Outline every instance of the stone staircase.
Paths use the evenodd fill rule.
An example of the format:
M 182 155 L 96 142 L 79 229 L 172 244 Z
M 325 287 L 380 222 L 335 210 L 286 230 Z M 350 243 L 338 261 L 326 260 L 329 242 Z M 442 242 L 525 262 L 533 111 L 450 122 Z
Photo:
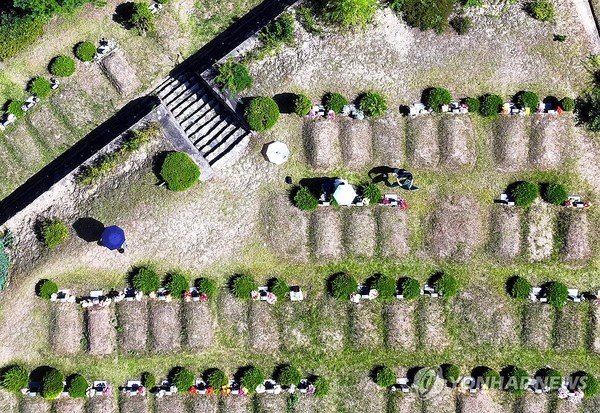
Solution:
M 195 73 L 184 73 L 173 76 L 169 76 L 158 86 L 154 93 L 159 97 L 164 105 L 171 113 L 188 139 L 213 169 L 217 169 L 230 164 L 239 158 L 248 145 L 251 133 L 245 127 L 231 108 L 223 103 L 204 82 Z

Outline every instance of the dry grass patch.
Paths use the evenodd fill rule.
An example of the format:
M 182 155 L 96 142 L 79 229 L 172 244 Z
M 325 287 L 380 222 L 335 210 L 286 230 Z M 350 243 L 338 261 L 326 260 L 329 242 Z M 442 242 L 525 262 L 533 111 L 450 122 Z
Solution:
M 252 399 L 248 397 L 242 397 L 230 396 L 222 399 L 222 406 L 221 411 L 229 413 L 253 413 Z
M 401 413 L 409 413 L 420 412 L 422 408 L 422 402 L 417 394 L 413 393 L 401 393 L 397 392 L 390 395 L 393 408 L 392 412 Z
M 332 402 L 331 397 L 327 397 L 323 399 L 319 399 L 315 397 L 311 396 L 301 396 L 295 409 L 295 412 L 300 413 L 337 413 L 338 411 L 336 407 Z
M 277 252 L 277 254 L 296 259 L 304 259 L 308 258 L 308 215 L 295 206 L 290 202 L 288 194 L 280 193 L 269 197 L 262 209 L 262 215 L 263 227 L 265 231 L 265 238 L 272 250 Z
M 548 397 L 544 395 L 535 394 L 530 392 L 525 392 L 519 401 L 516 411 L 516 413 L 542 413 L 548 411 Z
M 519 210 L 513 207 L 499 206 L 493 208 L 491 219 L 491 228 L 493 232 L 491 238 L 490 249 L 498 258 L 505 259 L 511 259 L 516 257 L 520 254 L 521 240 L 521 224 Z
M 444 311 L 444 301 L 439 299 L 427 297 L 423 297 L 419 304 L 418 315 L 417 320 L 420 338 L 420 345 L 430 351 L 434 351 L 438 352 L 442 351 L 449 346 L 450 342 L 449 336 L 445 327 L 445 323 L 446 317 Z
M 489 393 L 478 393 L 475 395 L 459 395 L 457 403 L 458 408 L 456 412 L 465 413 L 503 413 L 509 411 L 494 400 L 493 395 Z
M 587 413 L 595 413 L 600 411 L 600 396 L 596 395 L 598 396 L 596 396 L 592 398 L 586 398 L 584 399 L 582 408 L 582 412 Z
M 248 319 L 249 329 L 249 346 L 251 350 L 262 353 L 271 353 L 279 351 L 280 345 L 279 331 L 277 322 L 271 311 L 270 305 L 265 302 L 251 302 Z
M 526 118 L 519 116 L 501 116 L 495 122 L 492 139 L 494 151 L 494 155 L 498 169 L 508 172 L 520 171 L 526 168 L 528 157 L 528 138 L 526 132 Z
M 83 337 L 83 315 L 80 305 L 68 303 L 53 303 L 51 311 L 53 315 L 53 319 L 51 331 L 51 341 L 53 350 L 56 354 L 65 355 L 70 355 L 78 353 L 82 350 L 81 341 Z
M 286 405 L 287 397 L 290 396 L 286 393 L 281 393 L 283 394 L 277 395 L 264 394 L 256 396 L 256 403 L 255 413 L 287 413 Z
M 547 350 L 551 347 L 552 341 L 552 329 L 554 318 L 554 313 L 551 306 L 539 303 L 527 302 L 524 308 L 522 337 L 524 346 L 543 351 Z
M 95 355 L 104 355 L 113 353 L 116 349 L 116 330 L 113 324 L 115 318 L 112 307 L 101 307 L 97 305 L 87 309 L 87 334 L 89 353 Z
M 376 246 L 376 224 L 373 215 L 372 209 L 359 208 L 356 209 L 343 210 L 343 243 L 348 255 L 356 257 L 371 257 L 374 255 Z
M 488 344 L 501 346 L 506 345 L 513 345 L 518 339 L 518 324 L 515 316 L 514 305 L 507 297 L 501 296 L 496 292 L 489 289 L 482 285 L 475 285 L 460 293 L 455 299 L 455 303 L 452 307 L 454 317 L 460 326 L 460 334 L 463 341 L 473 345 Z
M 150 405 L 148 397 L 132 396 L 126 395 L 122 395 L 120 402 L 120 413 L 150 413 Z
M 405 256 L 409 253 L 408 238 L 408 217 L 407 213 L 399 208 L 389 207 L 377 208 L 377 233 L 379 241 L 379 250 L 382 256 L 390 258 L 400 258 Z
M 440 151 L 437 133 L 438 132 L 437 121 L 437 116 L 420 116 L 407 120 L 407 141 L 408 157 L 412 165 L 416 167 L 432 168 L 438 166 L 440 159 Z
M 396 116 L 391 111 L 382 117 L 377 119 L 372 122 L 372 138 L 374 163 L 382 165 L 401 165 L 404 160 L 405 140 L 405 118 Z
M 112 397 L 104 396 L 95 396 L 95 397 L 88 399 L 86 413 L 117 413 L 117 406 L 114 399 Z
M 93 109 L 94 97 L 72 84 L 64 84 L 58 89 L 58 93 L 53 94 L 49 99 L 48 105 L 51 107 L 51 111 L 59 113 L 62 118 L 63 116 L 70 126 L 78 130 L 79 134 L 84 135 L 101 123 L 105 119 L 98 119 L 96 114 Z
M 54 405 L 54 413 L 85 413 L 85 399 L 60 398 Z M 144 413 L 144 410 L 137 410 L 135 412 Z M 122 411 L 122 413 L 127 413 L 127 411 Z M 133 413 L 133 411 L 129 411 L 129 413 Z
M 386 345 L 395 350 L 399 350 L 414 351 L 417 344 L 415 322 L 415 310 L 417 305 L 415 301 L 399 301 L 385 306 L 384 315 L 386 339 Z
M 369 302 L 356 304 L 351 306 L 349 314 L 350 325 L 351 341 L 356 348 L 361 349 L 369 349 L 381 346 L 383 343 L 381 327 L 382 323 L 381 316 L 381 305 L 376 302 Z
M 124 301 L 116 305 L 120 330 L 119 335 L 119 345 L 122 351 L 144 352 L 147 348 L 148 326 L 148 305 L 146 301 L 131 301 L 133 302 Z
M 340 211 L 330 207 L 319 209 L 312 214 L 311 225 L 311 231 L 313 235 L 313 241 L 314 255 L 319 259 L 330 259 L 334 260 L 342 258 L 342 228 L 340 220 Z
M 155 302 L 150 304 L 150 320 L 149 324 L 150 332 L 150 347 L 157 352 L 175 352 L 181 350 L 181 329 L 180 310 L 181 304 L 178 302 L 165 303 L 167 302 Z
M 371 124 L 366 120 L 359 120 L 348 118 L 340 118 L 338 122 L 340 123 L 340 130 L 339 137 L 342 157 L 345 167 L 352 169 L 358 169 L 363 168 L 370 163 L 371 159 L 372 137 Z
M 570 216 L 566 235 L 564 249 L 564 257 L 568 260 L 583 260 L 589 258 L 591 254 L 590 238 L 588 218 L 586 213 L 581 211 L 574 211 Z
M 186 406 L 186 397 L 180 394 L 175 394 L 177 395 L 167 396 L 160 398 L 155 399 L 154 408 L 154 413 L 184 413 L 187 411 Z
M 189 404 L 191 413 L 217 413 L 219 409 L 218 397 L 207 397 L 199 396 L 197 397 L 190 397 Z
M 213 345 L 215 336 L 215 321 L 212 316 L 209 304 L 206 302 L 192 302 L 183 304 L 184 318 L 184 326 L 186 333 L 187 341 L 187 345 L 194 350 L 205 350 Z
M 323 298 L 323 303 L 319 306 L 321 317 L 319 324 L 320 330 L 320 338 L 325 351 L 332 352 L 341 351 L 345 344 L 345 337 L 346 333 L 345 328 L 348 324 L 348 303 L 339 301 L 329 297 Z
M 305 120 L 303 128 L 303 135 L 305 151 L 308 163 L 317 170 L 326 170 L 331 169 L 340 163 L 341 159 L 341 150 L 339 140 L 339 123 L 334 120 L 317 119 L 315 120 Z
M 293 350 L 306 349 L 311 346 L 311 333 L 308 327 L 304 321 L 313 317 L 312 311 L 318 311 L 312 308 L 306 301 L 302 304 L 286 301 L 279 304 L 275 309 L 277 319 L 281 328 L 281 340 L 283 347 L 287 350 Z
M 0 389 L 0 411 L 8 413 L 17 413 L 19 410 L 19 401 L 16 395 L 5 390 Z
M 437 208 L 432 217 L 432 223 L 430 233 L 430 246 L 433 256 L 437 258 L 453 258 L 461 260 L 465 260 L 471 257 L 475 250 L 481 243 L 483 239 L 483 232 L 480 215 L 480 207 L 471 197 L 463 196 L 455 196 L 450 198 Z
M 537 168 L 544 169 L 551 169 L 558 168 L 570 153 L 564 151 L 570 147 L 570 130 L 573 126 L 571 116 L 554 116 L 534 115 L 532 122 L 532 129 L 529 154 L 529 162 Z
M 104 71 L 108 78 L 122 95 L 127 96 L 131 94 L 141 87 L 141 83 L 137 76 L 135 69 L 131 66 L 123 54 L 120 50 L 117 50 L 107 57 L 103 59 L 101 64 Z
M 237 344 L 241 346 L 248 331 L 248 325 L 247 321 L 248 313 L 248 303 L 238 299 L 231 294 L 228 289 L 220 292 L 218 300 L 219 316 L 219 326 L 222 331 L 229 333 L 229 337 L 235 340 Z
M 50 413 L 51 407 L 50 402 L 47 401 L 41 398 L 26 398 L 21 401 L 21 405 L 20 412 L 23 413 Z
M 450 169 L 457 169 L 467 166 L 473 167 L 476 159 L 473 147 L 475 135 L 474 127 L 469 116 L 444 116 L 440 122 L 439 128 L 440 128 L 439 134 L 441 158 L 441 164 Z
M 5 134 L 4 138 L 16 149 L 18 160 L 25 164 L 30 168 L 34 167 L 42 161 L 42 154 L 38 145 L 28 129 L 25 122 L 19 122 L 13 130 Z
M 584 311 L 585 306 L 578 303 L 569 303 L 559 310 L 558 310 L 555 328 L 555 347 L 557 351 L 567 351 L 581 349 L 584 343 L 584 331 L 587 320 Z
M 572 413 L 580 411 L 581 409 L 580 405 L 579 405 L 575 403 L 570 400 L 569 400 L 560 399 L 556 400 L 556 406 L 553 412 L 554 413 Z
M 423 402 L 424 409 L 422 410 L 426 413 L 456 413 L 456 406 L 457 396 L 456 391 L 448 387 L 444 386 L 439 394 L 435 396 L 430 399 Z
M 340 411 L 348 412 L 377 413 L 385 412 L 387 403 L 387 390 L 380 387 L 370 378 L 368 372 L 358 372 L 354 375 L 362 379 L 346 391 L 342 399 L 343 407 Z
M 31 114 L 29 120 L 39 134 L 45 138 L 52 145 L 56 147 L 73 141 L 73 137 L 69 131 L 53 114 L 49 109 L 47 105 L 43 104 L 41 105 L 37 105 L 35 110 Z
M 539 261 L 551 256 L 554 248 L 554 233 L 553 235 L 555 217 L 551 207 L 546 203 L 537 199 L 529 209 L 527 218 L 528 226 L 527 243 L 529 258 L 533 261 Z
M 600 353 L 600 305 L 595 305 L 591 304 L 590 307 L 590 322 L 589 326 L 590 330 L 590 341 L 591 351 L 596 353 Z

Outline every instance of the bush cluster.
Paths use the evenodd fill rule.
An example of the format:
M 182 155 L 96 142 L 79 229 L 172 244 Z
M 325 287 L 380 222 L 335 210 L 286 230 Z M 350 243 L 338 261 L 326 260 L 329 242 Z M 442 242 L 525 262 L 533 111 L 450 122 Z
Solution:
M 514 200 L 516 206 L 527 208 L 535 201 L 539 194 L 539 188 L 537 184 L 527 181 L 523 181 L 516 184 L 512 189 L 511 194 Z
M 453 384 L 457 383 L 460 378 L 460 369 L 457 365 L 451 364 L 446 364 L 448 365 L 444 365 L 442 369 L 442 373 L 443 377 L 448 383 Z
M 58 291 L 58 287 L 56 283 L 50 280 L 42 280 L 39 285 L 38 289 L 38 293 L 41 298 L 44 299 L 48 300 L 51 298 L 52 294 L 56 294 Z
M 503 101 L 501 96 L 492 94 L 487 94 L 482 97 L 480 101 L 480 105 L 479 110 L 481 115 L 488 117 L 492 117 L 499 114 L 503 105 Z
M 66 224 L 62 221 L 58 219 L 49 220 L 42 223 L 40 228 L 42 241 L 47 248 L 52 249 L 63 243 L 69 237 L 69 232 Z
M 75 71 L 76 66 L 75 65 L 75 61 L 71 58 L 67 56 L 62 55 L 57 57 L 53 59 L 50 65 L 50 73 L 56 76 L 63 77 L 68 77 L 72 75 Z
M 420 294 L 420 290 L 421 290 L 419 282 L 412 278 L 406 277 L 399 280 L 399 292 L 403 295 L 404 299 L 408 300 L 417 298 Z
M 563 380 L 563 376 L 561 372 L 555 369 L 551 368 L 546 368 L 541 372 L 541 376 L 543 380 L 545 385 L 549 388 L 550 391 L 555 391 L 559 389 L 562 385 Z
M 567 201 L 568 197 L 568 192 L 565 186 L 561 184 L 557 183 L 549 183 L 545 189 L 543 195 L 544 200 L 552 204 L 559 206 L 563 205 Z
M 527 91 L 521 91 L 516 96 L 516 100 L 518 104 L 524 107 L 530 108 L 534 110 L 539 106 L 540 100 L 539 96 L 535 92 Z
M 312 108 L 312 103 L 310 99 L 306 95 L 302 94 L 297 94 L 294 100 L 293 105 L 293 109 L 296 114 L 301 117 L 305 116 L 309 113 Z
M 34 43 L 44 32 L 44 18 L 36 17 L 30 15 L 10 14 L 0 13 L 0 60 L 4 60 L 9 59 L 15 56 L 26 47 Z
M 348 300 L 351 294 L 357 292 L 358 284 L 354 277 L 350 275 L 343 273 L 339 273 L 334 276 L 331 280 L 330 287 L 330 292 L 333 297 L 342 300 Z
M 29 372 L 24 368 L 20 366 L 12 366 L 5 371 L 2 377 L 2 387 L 11 392 L 20 394 L 22 389 L 27 387 L 29 383 Z
M 438 291 L 442 293 L 444 297 L 448 298 L 453 296 L 457 294 L 459 289 L 459 284 L 457 279 L 452 275 L 447 273 L 443 273 L 438 277 L 434 283 L 434 287 L 436 291 Z
M 393 0 L 393 9 L 401 11 L 404 18 L 408 25 L 419 28 L 422 30 L 427 30 L 432 29 L 438 33 L 444 32 L 448 25 L 448 19 L 454 8 L 455 0 Z
M 278 51 L 282 45 L 294 45 L 294 24 L 295 20 L 293 16 L 289 14 L 285 14 L 268 25 L 259 34 L 259 39 L 262 43 L 262 47 L 267 54 L 273 51 Z
M 548 303 L 556 308 L 561 308 L 565 304 L 568 297 L 568 290 L 567 286 L 559 282 L 551 282 L 546 289 L 545 295 L 548 299 Z
M 525 370 L 519 367 L 511 366 L 505 370 L 504 375 L 505 380 L 504 385 L 504 390 L 517 394 L 522 394 L 528 386 L 529 373 Z
M 286 282 L 280 279 L 275 279 L 270 287 L 270 291 L 279 299 L 281 299 L 285 298 L 288 293 L 289 293 L 290 289 Z
M 144 372 L 141 377 L 142 386 L 146 388 L 149 391 L 153 389 L 155 387 L 156 383 L 156 379 L 155 375 L 149 372 Z
M 11 100 L 8 104 L 6 111 L 8 114 L 12 114 L 17 118 L 21 118 L 24 114 L 24 112 L 21 107 L 23 106 L 24 102 L 20 100 Z
M 214 281 L 210 279 L 206 278 L 203 278 L 199 280 L 197 288 L 198 288 L 199 293 L 204 293 L 207 297 L 211 298 L 216 296 L 217 288 L 217 287 Z
M 510 295 L 514 298 L 520 299 L 524 299 L 528 297 L 531 292 L 532 286 L 530 282 L 526 279 L 518 276 L 511 280 L 510 291 Z
M 52 93 L 51 85 L 49 80 L 43 77 L 37 77 L 33 79 L 30 85 L 30 89 L 31 93 L 38 97 L 42 99 L 48 97 Z
M 480 108 L 480 103 L 479 99 L 470 97 L 469 97 L 465 99 L 465 103 L 468 107 L 469 112 L 479 112 Z
M 378 299 L 382 301 L 389 302 L 395 299 L 396 293 L 396 281 L 392 276 L 382 274 L 378 274 L 375 278 L 371 286 L 378 291 Z
M 160 174 L 170 191 L 185 191 L 198 183 L 201 174 L 199 166 L 196 163 L 187 153 L 181 152 L 170 152 L 165 158 L 161 167 Z
M 323 398 L 324 397 L 328 394 L 329 390 L 329 383 L 325 378 L 321 377 L 317 377 L 314 383 L 315 391 L 314 393 L 315 397 L 319 398 Z
M 308 187 L 301 186 L 296 193 L 294 197 L 294 204 L 301 210 L 306 211 L 310 211 L 314 210 L 318 208 L 318 199 L 311 191 Z
M 160 286 L 160 278 L 156 272 L 152 268 L 146 267 L 139 267 L 133 277 L 133 285 L 136 290 L 142 291 L 146 295 L 152 292 L 156 292 Z
M 243 64 L 234 62 L 233 59 L 228 59 L 226 62 L 219 66 L 218 73 L 215 80 L 220 86 L 234 93 L 238 93 L 251 87 L 253 83 L 253 79 L 248 70 Z
M 255 281 L 251 276 L 247 275 L 239 275 L 234 278 L 232 282 L 232 291 L 235 296 L 239 299 L 244 300 L 249 300 L 251 297 L 251 292 L 258 289 L 258 287 Z
M 81 61 L 88 62 L 92 61 L 95 55 L 97 50 L 95 45 L 89 41 L 85 41 L 76 45 L 75 52 L 76 57 L 80 59 Z
M 207 381 L 206 379 L 208 385 L 213 387 L 215 390 L 219 389 L 228 384 L 229 380 L 225 372 L 219 369 L 214 369 L 209 372 L 207 376 Z
M 571 111 L 575 110 L 575 100 L 572 98 L 568 97 L 564 97 L 560 102 L 560 106 L 563 110 L 567 111 Z
M 375 380 L 378 385 L 385 388 L 389 388 L 396 383 L 396 375 L 392 369 L 386 366 L 385 366 L 378 369 L 375 376 Z
M 327 110 L 331 110 L 338 114 L 342 112 L 344 106 L 348 105 L 349 103 L 346 97 L 338 93 L 330 92 L 325 95 L 324 99 L 324 103 L 327 109 Z
M 45 399 L 50 400 L 57 398 L 64 390 L 64 383 L 63 385 L 64 377 L 57 369 L 51 368 L 45 372 L 42 378 L 41 387 L 41 394 Z
M 447 89 L 439 87 L 430 89 L 426 99 L 427 106 L 431 107 L 434 111 L 439 112 L 441 111 L 441 106 L 449 104 L 452 100 L 452 97 L 450 93 Z
M 257 386 L 264 382 L 264 376 L 261 370 L 255 367 L 250 367 L 241 375 L 240 383 L 244 388 L 248 389 L 249 394 L 253 394 L 255 391 Z
M 323 6 L 319 13 L 328 24 L 342 28 L 360 27 L 364 27 L 372 21 L 378 6 L 377 0 L 330 0 L 332 1 L 322 2 Z
M 187 392 L 190 387 L 194 384 L 195 378 L 194 374 L 189 370 L 182 367 L 177 367 L 173 372 L 171 377 L 171 381 L 174 386 L 177 387 L 178 391 L 183 392 Z
M 70 397 L 77 398 L 83 398 L 86 396 L 86 392 L 88 388 L 88 382 L 81 374 L 77 374 L 69 378 L 67 389 Z
M 245 118 L 251 128 L 252 129 L 258 132 L 266 131 L 272 128 L 277 123 L 280 114 L 278 105 L 272 98 L 266 97 L 257 97 L 252 99 L 245 111 Z
M 372 118 L 380 117 L 384 115 L 388 108 L 386 97 L 381 94 L 377 92 L 370 91 L 363 94 L 360 99 L 359 104 L 359 109 L 368 117 L 374 117 Z
M 140 2 L 134 3 L 132 15 L 129 20 L 129 24 L 137 30 L 139 34 L 142 34 L 154 31 L 156 28 L 156 19 L 154 15 L 150 10 L 148 2 Z
M 292 385 L 297 386 L 302 378 L 302 376 L 299 370 L 292 366 L 288 365 L 283 367 L 279 370 L 277 380 L 280 384 L 284 386 L 288 386 Z
M 595 396 L 599 392 L 600 388 L 600 384 L 597 378 L 593 375 L 589 373 L 585 372 L 579 372 L 574 376 L 578 377 L 577 387 L 582 389 L 583 393 L 586 398 L 591 398 Z
M 370 205 L 377 205 L 382 198 L 381 190 L 377 184 L 371 182 L 365 185 L 362 190 L 363 196 L 364 198 L 368 198 L 370 202 Z
M 185 276 L 182 273 L 176 272 L 169 275 L 165 287 L 169 292 L 172 297 L 176 299 L 180 299 L 184 294 L 185 292 L 189 290 L 189 284 Z
M 538 0 L 529 4 L 529 13 L 536 19 L 545 22 L 554 21 L 556 13 L 554 6 L 552 2 L 547 0 Z
M 483 381 L 489 389 L 499 389 L 501 385 L 501 378 L 499 373 L 495 370 L 491 368 L 487 368 L 482 372 L 482 377 Z
M 471 28 L 472 24 L 472 20 L 470 16 L 458 16 L 451 20 L 450 24 L 459 35 L 463 35 L 469 32 Z

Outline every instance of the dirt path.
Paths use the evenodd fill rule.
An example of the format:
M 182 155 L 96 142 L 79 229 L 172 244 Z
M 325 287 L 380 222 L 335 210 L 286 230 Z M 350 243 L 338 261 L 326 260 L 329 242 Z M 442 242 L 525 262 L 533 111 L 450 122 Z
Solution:
M 589 36 L 591 43 L 593 46 L 593 53 L 600 53 L 600 35 L 593 13 L 589 0 L 572 0 L 573 3 L 578 16 L 585 30 Z

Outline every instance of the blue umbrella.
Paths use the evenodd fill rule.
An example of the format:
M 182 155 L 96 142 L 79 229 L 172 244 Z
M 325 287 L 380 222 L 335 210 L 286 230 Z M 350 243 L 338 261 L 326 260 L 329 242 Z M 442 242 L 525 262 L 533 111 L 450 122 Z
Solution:
M 104 228 L 101 238 L 101 244 L 111 250 L 113 250 L 121 248 L 125 241 L 125 235 L 124 231 L 119 227 L 115 225 Z

